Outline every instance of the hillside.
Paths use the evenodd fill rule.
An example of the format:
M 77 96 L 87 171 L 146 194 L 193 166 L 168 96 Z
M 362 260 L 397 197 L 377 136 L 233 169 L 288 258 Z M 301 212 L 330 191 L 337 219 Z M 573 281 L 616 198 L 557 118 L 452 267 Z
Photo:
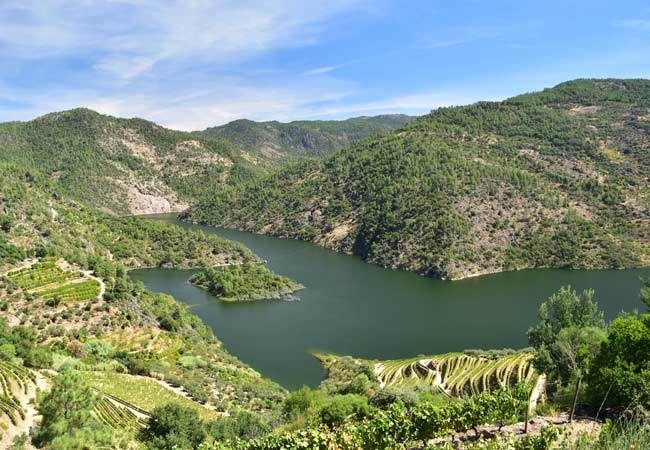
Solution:
M 14 163 L 39 171 L 60 184 L 64 193 L 102 210 L 119 214 L 141 214 L 184 210 L 190 202 L 202 194 L 256 175 L 265 170 L 264 156 L 240 151 L 222 139 L 166 129 L 153 123 L 140 119 L 122 119 L 104 115 L 83 108 L 62 112 L 49 114 L 28 122 L 12 122 L 0 124 L 0 161 Z
M 320 157 L 331 153 L 350 143 L 373 135 L 400 127 L 411 121 L 415 117 L 399 114 L 368 117 L 359 117 L 338 121 L 334 120 L 326 121 L 295 121 L 288 123 L 283 123 L 275 121 L 263 122 L 258 122 L 242 119 L 221 126 L 205 129 L 201 134 L 219 137 L 230 142 L 240 150 L 263 155 L 267 157 L 279 159 L 290 158 Z
M 539 267 L 604 268 L 638 267 L 650 264 L 650 171 L 650 80 L 575 80 L 538 93 L 522 95 L 502 102 L 481 102 L 469 106 L 438 109 L 395 131 L 357 142 L 319 161 L 308 161 L 217 194 L 191 208 L 183 217 L 189 221 L 241 229 L 265 234 L 309 240 L 332 249 L 361 256 L 370 263 L 414 271 L 434 277 L 453 279 L 499 271 Z
M 285 391 L 230 355 L 207 327 L 185 307 L 169 296 L 150 292 L 128 278 L 126 270 L 141 267 L 206 267 L 259 261 L 258 257 L 241 244 L 145 218 L 116 216 L 101 212 L 65 198 L 56 185 L 45 177 L 15 165 L 0 164 L 0 331 L 29 337 L 46 357 L 38 363 L 31 361 L 24 355 L 0 355 L 0 365 L 5 361 L 38 369 L 51 368 L 59 372 L 66 367 L 82 371 L 84 378 L 94 385 L 111 374 L 126 379 L 116 385 L 102 385 L 102 389 L 136 411 L 146 411 L 175 399 L 211 416 L 219 415 L 213 411 L 244 410 L 263 415 L 268 414 L 270 406 L 283 397 Z M 161 386 L 172 393 L 151 395 L 145 393 Z M 125 385 L 127 379 L 133 383 L 132 389 Z M 0 409 L 0 422 L 4 421 Z

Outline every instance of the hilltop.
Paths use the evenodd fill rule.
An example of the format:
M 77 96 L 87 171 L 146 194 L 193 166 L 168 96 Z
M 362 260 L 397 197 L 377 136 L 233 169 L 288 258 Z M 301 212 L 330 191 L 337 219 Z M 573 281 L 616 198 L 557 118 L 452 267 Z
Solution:
M 105 115 L 86 109 L 76 109 L 46 115 L 28 122 L 12 122 L 0 124 L 0 160 L 17 164 L 41 172 L 60 185 L 64 194 L 108 212 L 119 214 L 141 214 L 180 211 L 203 193 L 253 177 L 264 171 L 263 156 L 240 151 L 222 139 L 171 130 L 142 119 L 123 119 Z
M 644 266 L 650 264 L 650 189 L 649 184 L 650 80 L 587 80 L 569 81 L 541 92 L 522 95 L 502 102 L 480 102 L 469 106 L 441 108 L 415 120 L 397 130 L 356 142 L 321 160 L 303 162 L 204 199 L 184 214 L 185 220 L 266 234 L 308 240 L 341 252 L 358 255 L 382 266 L 409 270 L 435 277 L 453 279 L 499 271 L 540 267 L 617 268 Z
M 270 158 L 283 159 L 289 159 L 325 156 L 343 147 L 352 142 L 363 139 L 369 136 L 394 129 L 402 126 L 416 118 L 400 114 L 391 114 L 368 117 L 364 116 L 341 120 L 294 121 L 287 123 L 282 123 L 277 121 L 259 122 L 244 119 L 231 122 L 221 126 L 209 128 L 201 132 L 203 134 L 223 138 L 241 150 L 261 154 Z
M 84 108 L 52 113 L 27 122 L 0 123 L 0 161 L 14 163 L 41 172 L 60 185 L 64 194 L 112 214 L 146 214 L 182 211 L 202 196 L 265 174 L 290 160 L 278 156 L 304 157 L 326 154 L 352 141 L 374 133 L 394 128 L 408 121 L 408 116 L 384 116 L 325 122 L 298 122 L 283 124 L 276 122 L 258 123 L 245 120 L 195 133 L 171 130 L 140 118 L 126 119 L 104 115 Z

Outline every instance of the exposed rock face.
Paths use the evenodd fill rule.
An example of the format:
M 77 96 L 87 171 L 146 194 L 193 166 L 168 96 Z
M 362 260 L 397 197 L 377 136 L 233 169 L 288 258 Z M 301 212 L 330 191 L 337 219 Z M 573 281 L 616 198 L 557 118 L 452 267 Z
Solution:
M 132 186 L 133 187 L 129 187 L 128 195 L 129 199 L 129 206 L 131 213 L 136 215 L 149 214 L 158 214 L 183 211 L 189 207 L 186 203 L 179 202 L 173 198 L 166 198 L 160 195 L 145 193 L 140 192 L 137 188 Z

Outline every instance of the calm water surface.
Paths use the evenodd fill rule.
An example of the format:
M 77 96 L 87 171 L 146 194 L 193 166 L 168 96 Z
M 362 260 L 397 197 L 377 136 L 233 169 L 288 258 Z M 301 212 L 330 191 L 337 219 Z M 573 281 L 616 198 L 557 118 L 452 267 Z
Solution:
M 222 303 L 206 292 L 187 283 L 192 270 L 144 269 L 130 272 L 132 278 L 142 281 L 150 290 L 170 294 L 180 301 L 193 306 L 192 310 L 208 324 L 230 352 L 266 376 L 289 388 L 305 385 L 316 386 L 324 376 L 321 366 L 309 353 L 315 350 L 379 359 L 396 358 L 477 348 L 519 348 L 527 346 L 526 329 L 536 321 L 539 304 L 561 286 L 570 285 L 577 289 L 594 288 L 597 299 L 609 319 L 624 309 L 630 311 L 643 305 L 638 301 L 639 277 L 650 277 L 650 270 L 599 271 L 531 270 L 491 275 L 455 282 L 428 279 L 411 273 L 385 269 L 362 262 L 359 258 L 338 254 L 306 242 L 268 237 L 230 230 L 186 224 L 168 216 L 159 216 L 160 219 L 241 242 L 268 261 L 268 268 L 301 282 L 306 288 L 298 293 L 300 302 L 262 301 L 246 303 Z

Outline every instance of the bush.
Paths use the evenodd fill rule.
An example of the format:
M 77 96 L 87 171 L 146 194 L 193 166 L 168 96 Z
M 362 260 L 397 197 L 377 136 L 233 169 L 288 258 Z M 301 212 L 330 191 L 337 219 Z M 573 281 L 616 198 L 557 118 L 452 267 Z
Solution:
M 338 425 L 342 423 L 347 419 L 360 419 L 367 416 L 371 410 L 366 397 L 354 394 L 348 394 L 344 395 L 338 395 L 328 399 L 324 403 L 319 414 L 321 422 L 327 425 L 332 426 Z
M 140 437 L 150 450 L 159 450 L 194 449 L 204 440 L 205 434 L 202 421 L 200 420 L 197 410 L 171 403 L 164 406 L 155 408 L 152 412 L 147 427 L 142 430 Z

